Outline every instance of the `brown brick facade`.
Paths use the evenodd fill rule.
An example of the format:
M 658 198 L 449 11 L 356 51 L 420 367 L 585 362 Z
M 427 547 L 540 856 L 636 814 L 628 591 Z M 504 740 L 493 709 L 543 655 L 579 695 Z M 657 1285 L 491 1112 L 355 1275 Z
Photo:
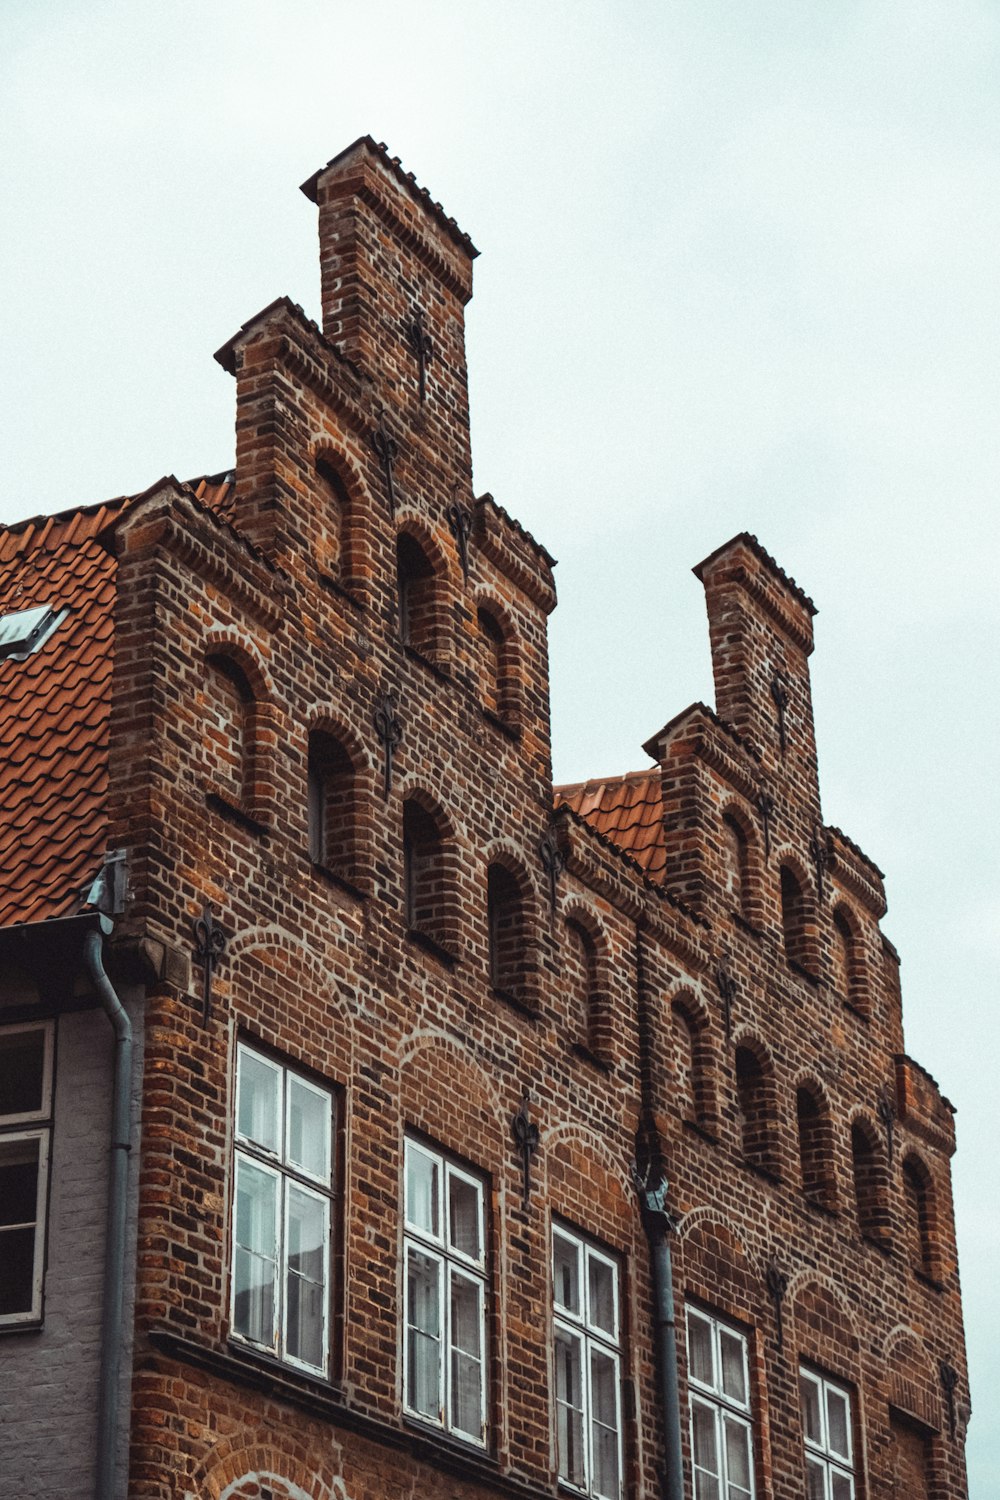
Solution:
M 236 378 L 236 497 L 225 515 L 170 478 L 129 506 L 112 527 L 118 577 L 110 771 L 111 846 L 128 848 L 133 900 L 117 937 L 169 955 L 148 990 L 142 1129 L 130 1496 L 137 1500 L 356 1500 L 556 1494 L 551 1225 L 564 1223 L 618 1266 L 623 1496 L 657 1496 L 664 1446 L 649 1252 L 632 1167 L 662 1163 L 670 1182 L 685 1472 L 691 1485 L 685 1305 L 703 1309 L 746 1336 L 755 1494 L 762 1500 L 796 1500 L 806 1491 L 800 1365 L 850 1392 L 856 1496 L 964 1497 L 962 1442 L 968 1399 L 950 1188 L 953 1118 L 932 1080 L 904 1054 L 896 957 L 877 925 L 886 907 L 880 872 L 843 834 L 822 824 L 808 670 L 814 608 L 750 536 L 737 537 L 703 563 L 718 710 L 695 704 L 649 741 L 662 795 L 666 880 L 653 881 L 588 819 L 552 805 L 546 620 L 555 603 L 550 557 L 488 496 L 472 498 L 463 313 L 472 290 L 472 244 L 382 150 L 363 140 L 305 185 L 319 207 L 324 331 L 283 300 L 250 321 L 218 356 Z M 235 1046 L 240 1038 L 332 1091 L 336 1109 L 328 1380 L 254 1351 L 231 1330 Z M 468 1445 L 403 1412 L 402 1159 L 405 1138 L 422 1139 L 485 1185 L 485 1447 Z M 201 967 L 177 980 L 205 905 L 228 936 L 204 1022 Z M 525 1096 L 539 1141 L 525 1168 L 512 1125 Z M 325 808 L 323 859 L 310 856 L 310 806 Z

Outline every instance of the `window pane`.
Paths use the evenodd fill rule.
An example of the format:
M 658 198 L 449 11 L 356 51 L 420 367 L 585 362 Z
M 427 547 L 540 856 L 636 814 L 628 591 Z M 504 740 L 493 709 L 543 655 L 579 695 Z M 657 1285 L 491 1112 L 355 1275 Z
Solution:
M 43 1096 L 46 1031 L 42 1027 L 0 1033 L 0 1116 L 10 1116 L 41 1112 L 44 1104 Z
M 616 1361 L 599 1350 L 591 1348 L 591 1415 L 593 1471 L 592 1476 L 592 1490 L 602 1496 L 617 1497 L 619 1490 L 618 1461 L 618 1383 Z
M 712 1328 L 708 1320 L 689 1310 L 688 1315 L 688 1347 L 689 1369 L 691 1377 L 710 1387 L 715 1387 Z
M 724 1414 L 723 1419 L 726 1460 L 727 1500 L 742 1500 L 752 1494 L 751 1475 L 750 1430 L 746 1425 Z
M 558 1327 L 555 1333 L 555 1362 L 558 1464 L 560 1477 L 575 1485 L 582 1486 L 585 1482 L 583 1417 L 582 1362 L 582 1341 L 576 1336 Z
M 289 1075 L 287 1082 L 287 1114 L 286 1160 L 307 1174 L 325 1182 L 330 1180 L 331 1099 L 329 1094 L 307 1084 L 295 1076 Z
M 818 1444 L 822 1444 L 822 1425 L 819 1382 L 802 1372 L 800 1376 L 800 1390 L 803 1426 L 807 1440 Z
M 825 1467 L 811 1459 L 807 1459 L 807 1500 L 827 1500 L 825 1484 Z
M 582 1315 L 579 1260 L 581 1246 L 554 1230 L 553 1237 L 554 1284 L 554 1299 L 557 1306 L 577 1315 Z
M 854 1494 L 854 1488 L 853 1479 L 848 1475 L 832 1471 L 832 1500 L 853 1500 Z
M 695 1488 L 696 1500 L 718 1500 L 719 1494 L 719 1483 L 718 1478 L 702 1471 L 695 1471 Z
M 0 1230 L 0 1317 L 22 1313 L 28 1313 L 32 1310 L 35 1243 L 35 1227 L 24 1228 Z
M 280 1069 L 261 1057 L 241 1047 L 238 1056 L 238 1080 L 237 1129 L 239 1134 L 269 1152 L 277 1155 L 279 1148 L 279 1126 L 278 1105 L 280 1086 Z
M 615 1268 L 600 1258 L 588 1252 L 588 1319 L 590 1326 L 606 1333 L 613 1339 L 617 1337 L 616 1318 L 616 1279 Z
M 37 1137 L 33 1139 L 0 1140 L 0 1226 L 35 1225 L 37 1210 L 39 1152 L 40 1141 Z
M 328 1236 L 328 1203 L 289 1182 L 286 1241 L 286 1325 L 286 1354 L 318 1369 L 323 1369 L 326 1287 L 326 1256 Z
M 412 1410 L 441 1421 L 440 1372 L 441 1317 L 440 1298 L 440 1262 L 436 1259 L 408 1246 L 407 1251 L 407 1307 L 408 1311 L 406 1385 L 407 1404 Z
M 746 1375 L 744 1357 L 744 1339 L 725 1328 L 720 1328 L 721 1376 L 722 1389 L 726 1396 L 744 1406 L 747 1404 Z
M 436 1238 L 440 1235 L 438 1206 L 439 1202 L 439 1166 L 437 1161 L 411 1143 L 406 1144 L 406 1220 Z
M 481 1192 L 479 1186 L 464 1179 L 454 1172 L 448 1172 L 449 1243 L 452 1247 L 470 1258 L 478 1261 L 482 1259 L 482 1247 L 480 1241 L 480 1214 Z
M 717 1477 L 720 1471 L 715 1408 L 699 1401 L 692 1401 L 691 1411 L 692 1421 L 692 1442 L 694 1461 L 697 1468 Z
M 839 1457 L 849 1459 L 851 1455 L 849 1425 L 849 1405 L 846 1394 L 827 1385 L 826 1389 L 827 1411 L 827 1447 L 829 1452 Z
M 239 1334 L 273 1349 L 277 1345 L 276 1304 L 278 1197 L 278 1178 L 244 1158 L 237 1157 L 236 1246 L 234 1273 L 234 1328 Z
M 481 1284 L 452 1270 L 451 1279 L 451 1404 L 450 1422 L 453 1428 L 477 1438 L 481 1437 L 482 1421 L 482 1343 Z

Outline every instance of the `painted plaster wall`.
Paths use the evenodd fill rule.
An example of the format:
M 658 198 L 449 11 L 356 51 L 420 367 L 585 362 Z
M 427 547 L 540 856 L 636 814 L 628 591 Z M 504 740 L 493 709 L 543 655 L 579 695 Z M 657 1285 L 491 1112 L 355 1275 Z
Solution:
M 41 1329 L 5 1334 L 0 1341 L 0 1487 L 5 1494 L 60 1500 L 76 1500 L 93 1493 L 106 1218 L 113 1051 L 113 1034 L 104 1012 L 96 1009 L 60 1016 L 56 1026 L 52 1155 L 50 1169 L 44 1321 Z M 120 1402 L 127 1416 L 130 1383 L 135 1245 L 135 1194 L 132 1190 L 129 1216 L 124 1350 Z M 141 1077 L 142 1012 L 133 995 L 126 998 L 135 1036 L 134 1079 Z M 122 1445 L 116 1500 L 124 1496 L 126 1444 Z M 138 1145 L 137 1081 L 133 1088 L 133 1145 Z M 131 1168 L 134 1182 L 138 1153 L 133 1149 Z

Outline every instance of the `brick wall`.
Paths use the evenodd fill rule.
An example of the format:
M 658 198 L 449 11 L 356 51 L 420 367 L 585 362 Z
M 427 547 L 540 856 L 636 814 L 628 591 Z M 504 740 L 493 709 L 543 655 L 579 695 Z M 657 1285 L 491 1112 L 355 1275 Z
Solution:
M 219 355 L 237 379 L 236 530 L 169 479 L 132 506 L 114 532 L 119 571 L 112 747 L 112 842 L 129 847 L 136 895 L 123 937 L 154 939 L 181 960 L 192 952 L 191 924 L 207 903 L 229 937 L 204 1021 L 199 967 L 148 996 L 130 1493 L 134 1498 L 553 1494 L 551 1224 L 562 1221 L 615 1257 L 621 1272 L 625 1493 L 655 1495 L 662 1456 L 649 1260 L 631 1175 L 635 1152 L 665 1161 L 679 1230 L 673 1240 L 678 1309 L 690 1298 L 748 1331 L 759 1495 L 791 1500 L 804 1488 L 797 1364 L 805 1359 L 855 1393 L 859 1496 L 883 1493 L 893 1474 L 890 1404 L 927 1424 L 934 1500 L 964 1494 L 960 1440 L 951 1438 L 937 1369 L 945 1359 L 965 1378 L 948 1179 L 948 1112 L 930 1082 L 904 1059 L 895 960 L 877 928 L 885 902 L 879 872 L 843 835 L 821 823 L 808 677 L 812 606 L 751 538 L 738 538 L 704 564 L 720 715 L 697 704 L 649 742 L 661 771 L 669 891 L 655 885 L 579 818 L 552 813 L 546 619 L 555 602 L 550 558 L 490 497 L 471 498 L 462 309 L 471 292 L 472 245 L 387 156 L 363 141 L 306 184 L 319 205 L 325 333 L 285 300 L 262 312 Z M 251 1353 L 229 1329 L 234 1046 L 242 1035 L 335 1089 L 341 1122 L 329 1382 Z M 404 1417 L 401 1386 L 401 1175 L 405 1135 L 426 1139 L 486 1182 L 488 1442 L 482 1453 Z M 309 859 L 309 733 L 333 738 L 353 784 L 351 871 Z M 489 868 L 514 882 L 524 937 L 523 978 L 503 994 L 490 985 Z M 850 1128 L 860 1119 L 884 1159 L 881 1244 L 861 1235 L 854 1206 Z M 915 1273 L 906 1256 L 905 1155 L 917 1152 L 934 1200 L 935 1275 Z M 770 1161 L 749 1163 L 734 1074 L 737 1048 L 756 1058 L 764 1074 Z M 433 580 L 418 602 L 432 625 L 399 639 L 399 536 L 411 539 Z M 796 1098 L 818 1100 L 824 1192 L 803 1191 Z M 430 894 L 416 918 L 404 888 L 404 806 L 409 805 Z M 512 1126 L 525 1094 L 539 1137 L 527 1196 Z M 417 309 L 432 349 L 423 401 L 412 327 Z M 799 891 L 791 953 L 781 901 L 782 867 Z M 783 1342 L 766 1278 L 781 1273 Z M 229 767 L 238 718 L 245 765 L 240 779 Z M 394 715 L 392 780 L 386 779 L 386 731 Z M 717 975 L 733 980 L 728 1025 Z M 890 1165 L 883 1099 L 893 1104 Z

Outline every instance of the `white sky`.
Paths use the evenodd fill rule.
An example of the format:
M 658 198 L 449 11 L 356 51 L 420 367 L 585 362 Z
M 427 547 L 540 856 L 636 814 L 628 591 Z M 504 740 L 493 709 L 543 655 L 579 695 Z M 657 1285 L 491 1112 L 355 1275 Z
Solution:
M 377 6 L 331 0 L 5 0 L 0 17 L 0 286 L 0 520 L 140 490 L 166 471 L 185 477 L 231 465 L 234 387 L 210 356 L 251 314 L 283 292 L 319 315 L 314 211 L 297 185 L 359 133 L 384 139 L 481 247 L 468 326 L 477 489 L 490 489 L 560 560 L 552 649 L 556 779 L 567 780 L 646 765 L 639 745 L 681 706 L 713 694 L 702 595 L 688 568 L 738 530 L 751 529 L 820 606 L 813 674 L 825 812 L 889 872 L 886 930 L 902 951 L 908 1046 L 960 1108 L 955 1180 L 975 1411 L 968 1446 L 971 1500 L 1000 1495 L 998 1240 L 993 1101 L 999 1050 L 994 990 L 1000 935 L 996 679 L 1000 213 L 1000 7 L 995 0 L 503 0 L 384 0 Z

